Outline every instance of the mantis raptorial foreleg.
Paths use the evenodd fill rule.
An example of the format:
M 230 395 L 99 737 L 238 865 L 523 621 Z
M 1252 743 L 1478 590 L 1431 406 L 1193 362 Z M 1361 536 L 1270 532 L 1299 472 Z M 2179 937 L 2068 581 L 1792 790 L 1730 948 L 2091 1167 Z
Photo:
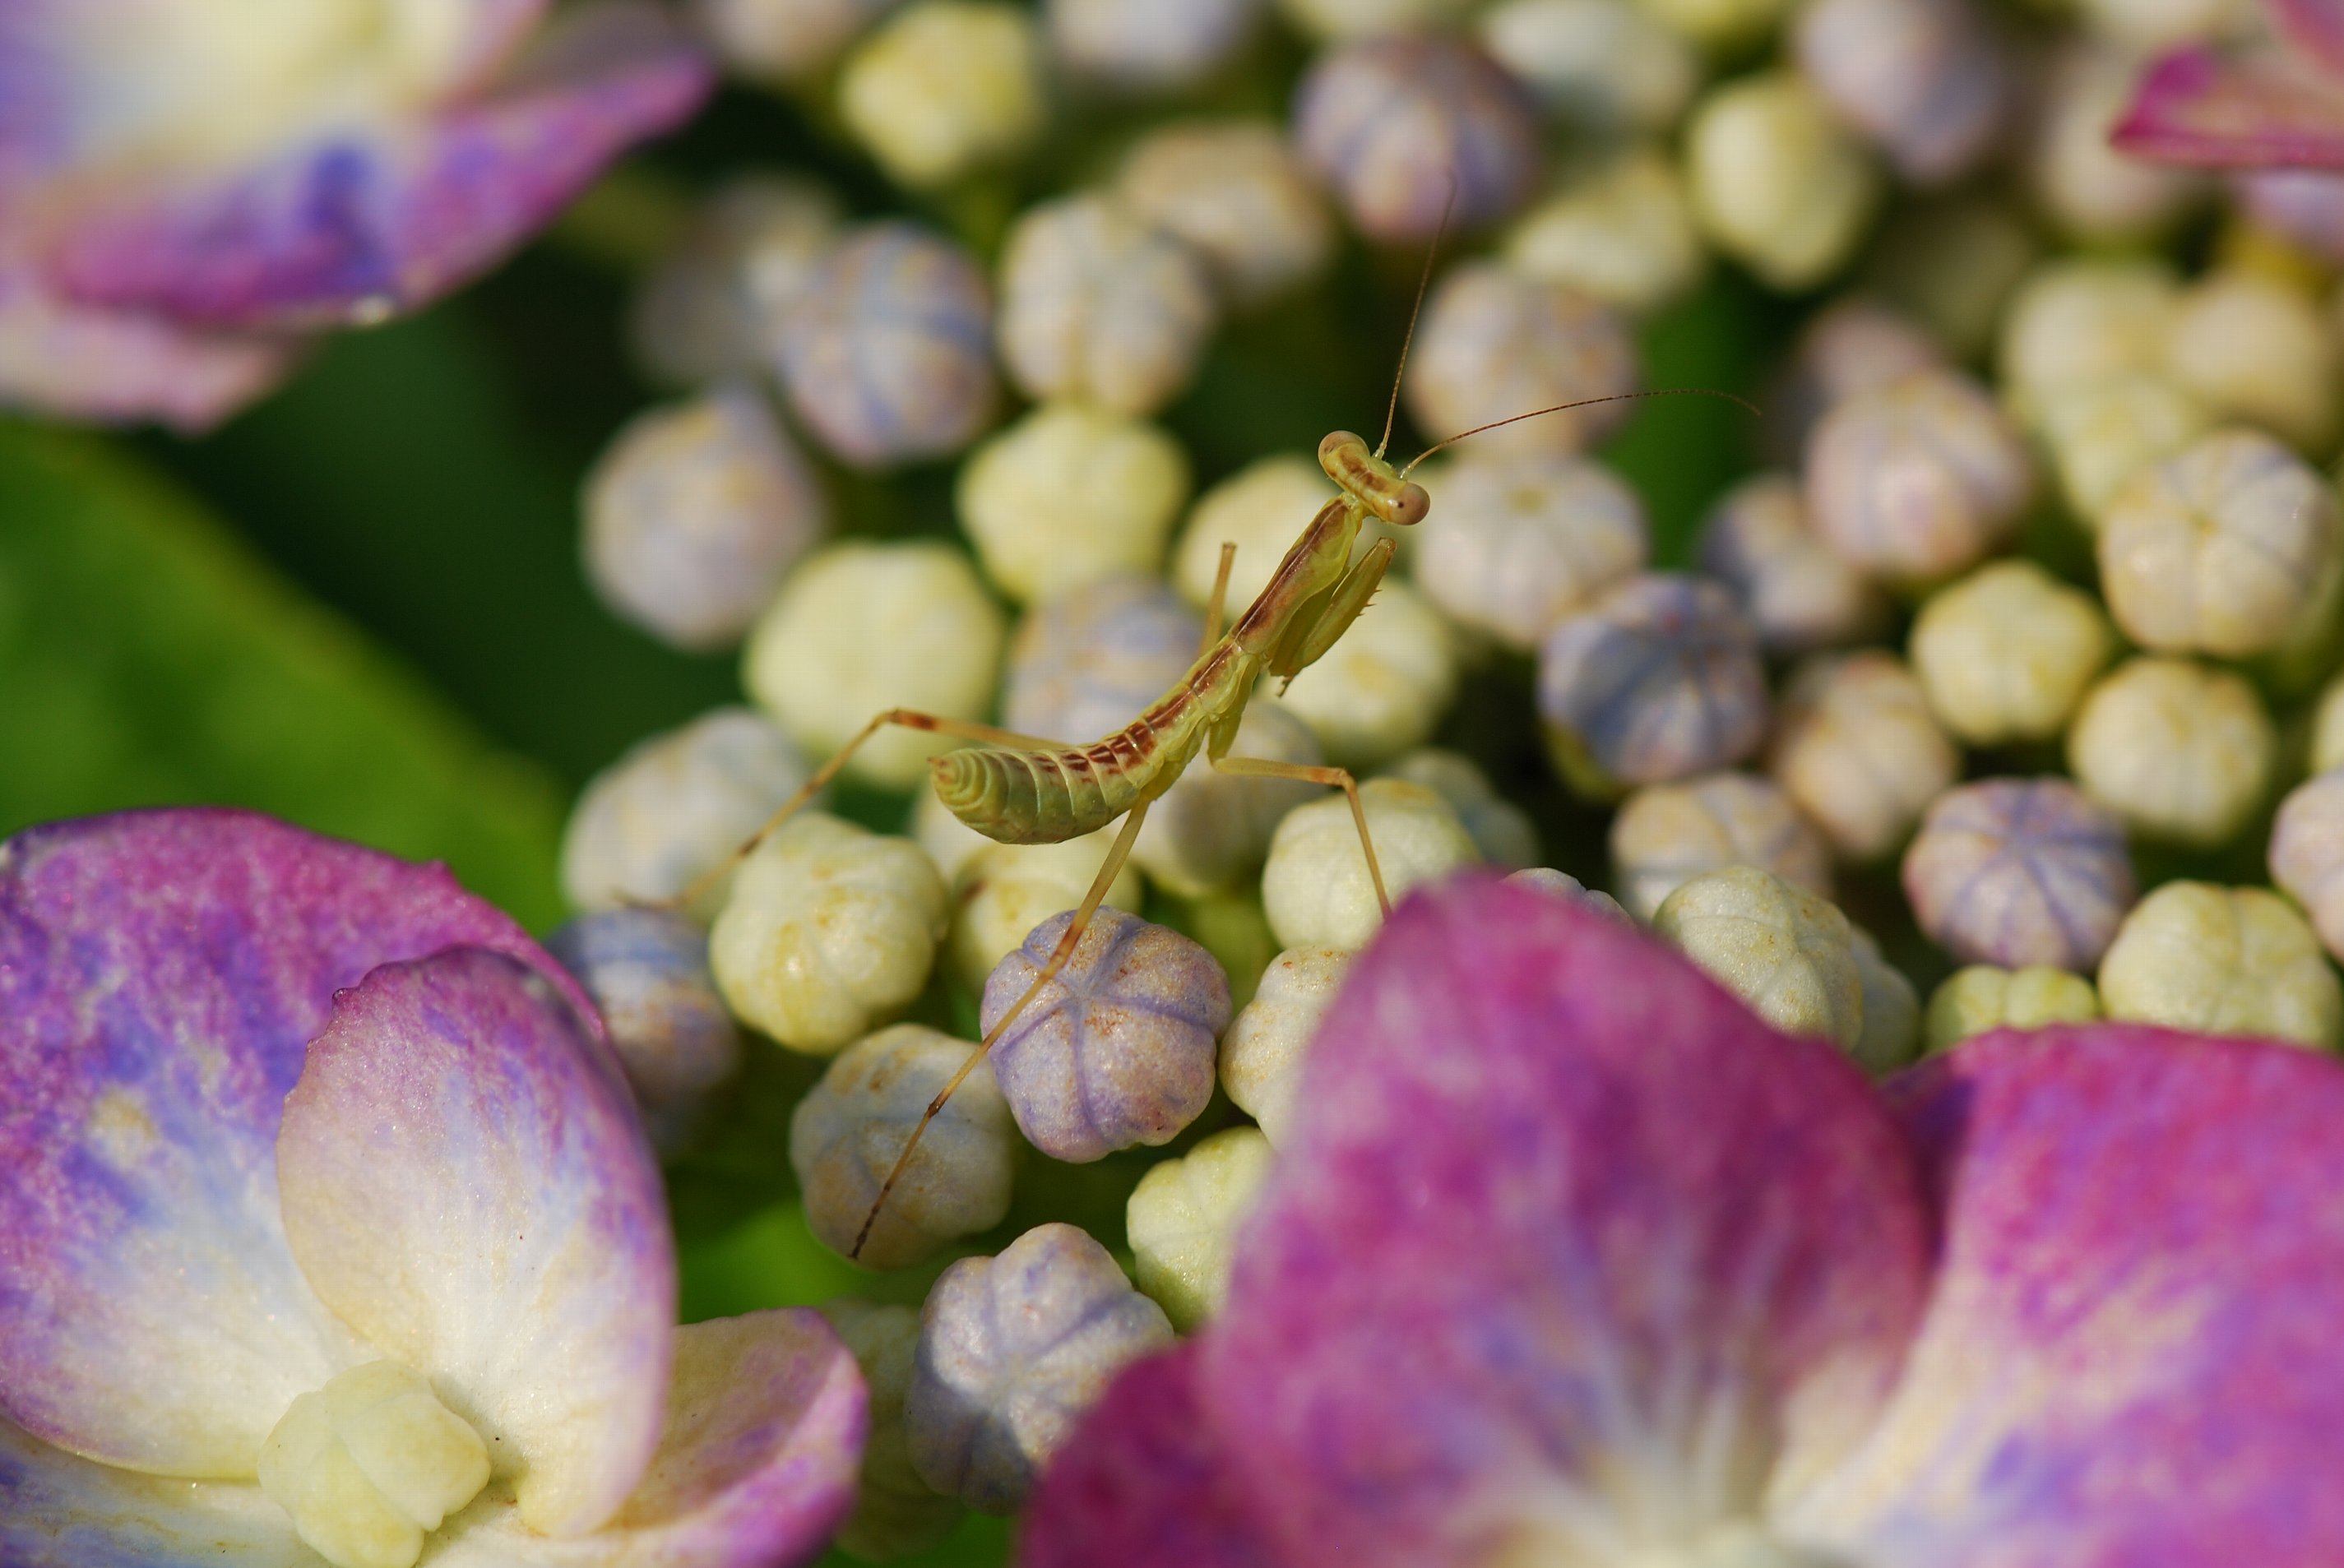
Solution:
M 973 1052 L 927 1105 L 879 1190 L 847 1255 L 856 1260 L 892 1191 L 908 1166 L 928 1126 L 1011 1025 L 1067 964 L 1113 883 L 1125 866 L 1152 802 L 1144 799 L 1127 813 L 1092 884 L 1051 952 L 1029 985 L 985 1033 Z
M 1365 610 L 1398 548 L 1393 539 L 1379 539 L 1339 581 L 1317 618 L 1298 627 L 1298 639 L 1290 648 L 1283 649 L 1269 661 L 1268 672 L 1289 684 L 1294 676 L 1326 654 Z
M 657 901 L 653 908 L 684 908 L 694 904 L 776 829 L 832 783 L 863 745 L 883 729 L 894 725 L 1006 748 L 1052 749 L 1062 743 L 970 721 L 902 709 L 890 709 L 876 716 L 824 763 L 740 846 L 671 899 Z

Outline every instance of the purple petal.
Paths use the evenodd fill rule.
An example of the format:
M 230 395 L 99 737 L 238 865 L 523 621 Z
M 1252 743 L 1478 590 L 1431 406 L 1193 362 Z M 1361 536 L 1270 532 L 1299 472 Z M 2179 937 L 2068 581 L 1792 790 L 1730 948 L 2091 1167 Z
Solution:
M 1283 1552 L 1297 1562 L 1435 1565 L 1489 1562 L 1501 1550 L 1591 1562 L 1632 1555 L 1653 1520 L 1691 1530 L 1753 1512 L 1764 1487 L 1793 1485 L 1860 1438 L 1884 1397 L 1926 1289 L 1927 1216 L 1900 1131 L 1857 1072 L 1824 1044 L 1777 1035 L 1680 957 L 1621 923 L 1532 891 L 1468 880 L 1408 901 L 1357 965 L 1314 1042 L 1297 1127 L 1240 1247 L 1228 1310 L 1202 1343 L 1199 1392 Z
M 231 1563 L 238 1568 L 315 1568 L 319 1559 L 298 1539 L 286 1512 L 251 1483 L 171 1481 L 82 1459 L 34 1439 L 5 1421 L 0 1421 L 0 1561 L 12 1568 L 185 1568 Z
M 447 872 L 305 833 L 255 813 L 195 809 L 126 813 L 25 830 L 0 847 L 0 1407 L 35 1435 L 101 1459 L 168 1473 L 249 1477 L 259 1444 L 291 1400 L 338 1371 L 351 1347 L 296 1268 L 280 1224 L 275 1153 L 280 1109 L 339 990 L 380 963 L 470 941 L 540 966 L 583 1004 L 573 985 L 508 918 L 462 891 Z
M 318 1297 L 371 1344 L 431 1378 L 446 1401 L 488 1439 L 500 1473 L 512 1475 L 524 1521 L 544 1533 L 571 1536 L 601 1525 L 634 1488 L 659 1439 L 676 1302 L 676 1263 L 656 1166 L 613 1057 L 545 978 L 503 954 L 470 947 L 377 970 L 339 1000 L 286 1105 L 277 1151 L 287 1238 Z
M 1046 1470 L 1023 1515 L 1021 1568 L 1092 1568 L 1109 1561 L 1123 1568 L 1275 1568 L 1281 1563 L 1252 1516 L 1246 1493 L 1198 1402 L 1195 1385 L 1197 1348 L 1193 1342 L 1133 1365 L 1116 1379 Z
M 0 259 L 0 407 L 111 423 L 152 420 L 191 433 L 209 427 L 271 387 L 291 364 L 297 346 L 283 338 L 187 327 L 157 314 L 75 304 L 57 296 L 30 267 Z M 0 99 L 8 85 L 0 77 Z
M 2144 157 L 2184 165 L 2243 167 L 2282 166 L 2344 168 L 2344 83 L 2318 77 L 2302 64 L 2281 55 L 2228 59 L 2207 49 L 2189 49 L 2165 56 L 2151 67 L 2112 138 L 2117 147 Z
M 630 144 L 674 126 L 700 104 L 712 80 L 705 59 L 648 9 L 618 3 L 588 9 L 548 35 L 491 95 L 450 107 L 433 119 L 378 135 L 345 134 L 290 150 L 254 169 L 188 186 L 153 189 L 88 214 L 77 222 L 53 260 L 62 286 L 85 302 L 141 306 L 224 326 L 289 327 L 378 317 L 427 302 L 490 266 L 537 229 Z
M 2282 36 L 2317 60 L 2324 70 L 2344 75 L 2344 0 L 2265 0 L 2264 12 Z
M 2203 1039 L 2139 1027 L 2096 1026 L 1983 1037 L 1904 1077 L 1893 1090 L 1944 1212 L 1939 1282 L 1894 1402 L 1869 1443 L 1797 1512 L 1801 1534 L 1854 1561 L 2016 1568 L 2312 1568 L 2344 1561 L 2344 1493 L 2333 1484 L 2333 1459 L 2344 1439 L 2344 1362 L 2335 1355 L 2335 1302 L 2344 1299 L 2344 1072 L 2334 1060 L 2278 1046 Z
M 771 1568 L 811 1560 L 853 1506 L 867 1415 L 865 1386 L 851 1355 L 816 1312 L 801 1309 L 763 1312 L 685 1327 L 678 1331 L 664 1434 L 642 1483 L 608 1525 L 581 1539 L 554 1541 L 526 1529 L 515 1511 L 490 1500 L 456 1522 L 428 1560 L 432 1568 Z

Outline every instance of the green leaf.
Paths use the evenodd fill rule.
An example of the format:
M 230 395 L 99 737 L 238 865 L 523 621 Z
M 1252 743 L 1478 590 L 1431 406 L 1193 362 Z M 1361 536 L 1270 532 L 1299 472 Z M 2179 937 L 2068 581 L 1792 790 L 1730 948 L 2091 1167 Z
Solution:
M 445 859 L 465 884 L 535 927 L 563 916 L 555 874 L 562 803 L 551 781 L 532 765 L 495 750 L 421 683 L 344 622 L 293 590 L 214 519 L 107 442 L 19 423 L 0 422 L 0 836 L 35 821 L 142 805 L 237 804 L 419 859 Z

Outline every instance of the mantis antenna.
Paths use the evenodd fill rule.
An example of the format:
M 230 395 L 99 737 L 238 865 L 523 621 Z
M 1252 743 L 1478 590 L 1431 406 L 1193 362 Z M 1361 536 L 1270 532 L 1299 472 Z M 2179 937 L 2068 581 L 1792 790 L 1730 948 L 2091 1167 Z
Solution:
M 1473 435 L 1555 412 L 1612 402 L 1672 396 L 1703 396 L 1733 402 L 1754 417 L 1763 413 L 1757 406 L 1733 393 L 1709 387 L 1671 387 L 1641 390 L 1573 400 L 1495 420 L 1450 436 L 1435 443 L 1398 470 L 1402 478 L 1429 457 Z
M 1450 176 L 1448 192 L 1436 229 L 1427 251 L 1399 357 L 1388 404 L 1386 423 L 1373 456 L 1380 460 L 1389 444 L 1396 417 L 1397 406 L 1410 347 L 1441 240 L 1456 198 L 1457 184 L 1453 171 Z

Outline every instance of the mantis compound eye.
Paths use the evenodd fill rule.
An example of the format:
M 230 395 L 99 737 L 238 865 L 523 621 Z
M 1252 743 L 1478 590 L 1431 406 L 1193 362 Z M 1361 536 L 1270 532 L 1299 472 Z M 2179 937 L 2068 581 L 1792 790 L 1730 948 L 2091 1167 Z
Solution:
M 1409 482 L 1401 486 L 1398 493 L 1389 503 L 1383 513 L 1386 520 L 1397 525 L 1411 527 L 1422 520 L 1429 511 L 1430 497 L 1421 486 Z

